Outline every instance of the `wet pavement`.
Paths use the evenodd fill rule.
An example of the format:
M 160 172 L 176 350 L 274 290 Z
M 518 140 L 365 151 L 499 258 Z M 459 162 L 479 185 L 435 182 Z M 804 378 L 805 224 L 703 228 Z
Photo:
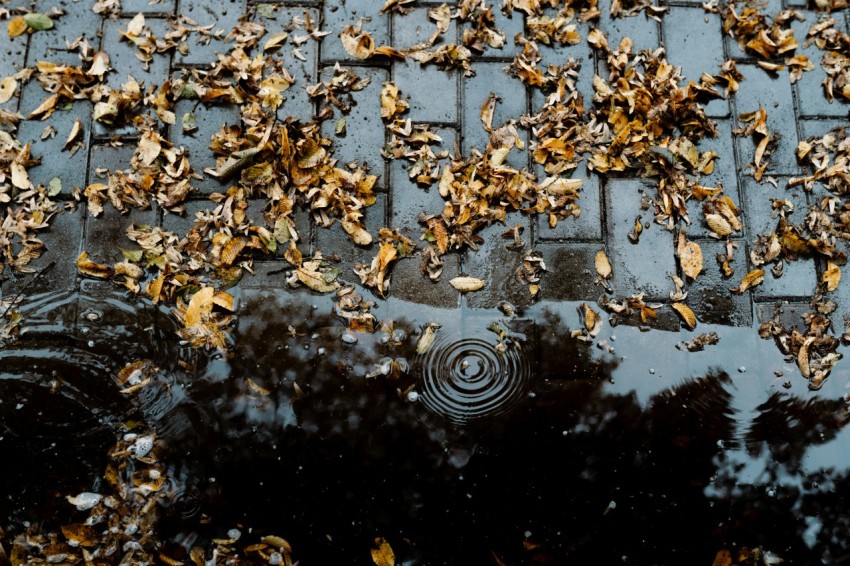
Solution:
M 180 563 L 198 563 L 192 548 L 205 548 L 205 560 L 227 560 L 211 551 L 235 527 L 247 545 L 273 533 L 286 539 L 300 564 L 381 564 L 370 552 L 383 538 L 392 546 L 396 564 L 718 564 L 841 564 L 850 557 L 848 431 L 849 361 L 839 360 L 820 389 L 811 390 L 796 357 L 759 335 L 759 325 L 775 318 L 801 330 L 829 264 L 817 255 L 784 263 L 784 272 L 741 294 L 730 293 L 751 268 L 754 241 L 777 226 L 775 198 L 794 203 L 788 219 L 799 224 L 827 191 L 785 187 L 789 179 L 807 172 L 794 154 L 799 142 L 849 124 L 850 103 L 825 100 L 819 51 L 802 43 L 819 13 L 799 6 L 807 21 L 794 23 L 801 49 L 816 65 L 792 85 L 786 70 L 771 74 L 722 31 L 722 17 L 691 1 L 668 2 L 661 17 L 611 18 L 606 1 L 599 22 L 576 24 L 582 39 L 596 26 L 613 46 L 629 36 L 637 48 L 665 48 L 668 60 L 694 82 L 732 58 L 744 78 L 737 93 L 704 106 L 720 133 L 699 146 L 717 152 L 716 165 L 699 184 L 720 187 L 740 208 L 743 228 L 728 239 L 714 238 L 695 198 L 686 203 L 693 223 L 686 234 L 703 249 L 705 270 L 684 289 L 698 324 L 693 331 L 670 306 L 678 272 L 676 233 L 655 222 L 646 201 L 656 196 L 657 181 L 623 173 L 599 174 L 579 165 L 581 215 L 550 226 L 545 216 L 510 211 L 505 223 L 483 228 L 479 248 L 446 254 L 440 280 L 430 280 L 416 255 L 393 264 L 387 298 L 363 286 L 352 268 L 376 255 L 380 228 L 398 229 L 423 249 L 421 214 L 440 214 L 445 204 L 436 184 L 424 189 L 408 177 L 409 162 L 380 155 L 390 139 L 381 118 L 381 85 L 392 80 L 411 107 L 404 116 L 441 136 L 440 149 L 465 155 L 488 144 L 480 113 L 491 92 L 499 97 L 492 124 L 540 112 L 544 96 L 503 71 L 516 56 L 527 16 L 494 10 L 496 27 L 506 32 L 506 47 L 472 54 L 474 76 L 398 58 L 352 59 L 337 34 L 360 17 L 377 44 L 403 49 L 428 39 L 435 27 L 427 12 L 441 3 L 417 1 L 409 14 L 381 13 L 379 3 L 363 0 L 277 2 L 125 1 L 113 18 L 95 14 L 90 1 L 3 5 L 14 14 L 60 8 L 54 27 L 10 39 L 2 22 L 0 74 L 7 76 L 46 60 L 80 64 L 68 45 L 80 34 L 111 58 L 110 86 L 117 89 L 129 75 L 149 86 L 161 84 L 185 69 L 205 69 L 230 47 L 224 37 L 245 12 L 272 32 L 285 29 L 306 39 L 282 56 L 295 81 L 276 114 L 308 122 L 322 109 L 303 88 L 333 77 L 336 63 L 372 80 L 356 93 L 342 134 L 335 119 L 320 125 L 340 163 L 365 162 L 378 180 L 363 225 L 377 240 L 368 246 L 354 244 L 340 224 L 319 227 L 305 207 L 292 212 L 304 258 L 320 253 L 338 259 L 339 279 L 374 303 L 375 332 L 351 332 L 334 304 L 337 297 L 287 285 L 293 266 L 279 253 L 252 256 L 249 272 L 227 289 L 236 301 L 229 352 L 195 349 L 180 341 L 174 308 L 81 274 L 76 261 L 83 250 L 96 262 L 112 265 L 137 244 L 126 237 L 127 227 L 144 225 L 186 234 L 198 213 L 216 207 L 208 198 L 230 187 L 202 170 L 217 167 L 209 142 L 222 125 L 239 122 L 239 108 L 180 99 L 174 106 L 177 124 L 161 126 L 163 137 L 186 149 L 198 177 L 181 216 L 158 205 L 121 213 L 110 205 L 96 218 L 78 191 L 131 164 L 140 132 L 94 121 L 89 100 L 69 102 L 46 121 L 23 119 L 15 135 L 42 161 L 27 171 L 34 186 L 60 178 L 59 212 L 40 235 L 46 247 L 31 273 L 0 272 L 0 299 L 14 298 L 22 316 L 19 336 L 0 343 L 0 565 L 14 559 L 23 532 L 51 533 L 89 517 L 66 500 L 69 495 L 118 491 L 104 471 L 116 469 L 137 481 L 143 464 L 158 467 L 165 480 L 153 494 L 152 539 L 124 537 Z M 168 18 L 180 13 L 224 33 L 187 39 L 187 47 L 154 54 L 147 70 L 121 33 L 140 10 L 158 37 L 168 34 Z M 608 76 L 606 59 L 584 42 L 540 47 L 544 65 L 581 61 L 577 89 L 591 106 L 593 74 Z M 768 128 L 780 134 L 761 184 L 749 172 L 757 150 L 753 139 L 733 135 L 741 114 L 766 107 Z M 599 301 L 640 294 L 656 313 L 648 321 L 604 311 Z M 27 116 L 48 96 L 34 77 L 0 108 Z M 115 464 L 117 446 L 154 434 L 158 460 Z M 536 297 L 517 276 L 530 249 L 539 252 L 546 266 Z M 850 281 L 833 290 L 832 333 L 840 337 L 850 306 Z M 128 394 L 121 370 L 139 359 L 152 361 L 150 381 Z M 245 209 L 250 222 L 266 225 L 267 201 L 253 196 Z M 602 249 L 611 260 L 610 293 L 598 281 L 595 259 Z M 448 282 L 461 274 L 487 282 L 478 292 L 460 293 Z M 511 165 L 546 176 L 529 151 L 511 153 Z M 724 277 L 716 256 L 726 254 L 729 241 L 737 245 L 734 277 Z M 82 145 L 73 155 L 61 149 L 76 119 L 83 125 Z M 452 21 L 440 42 L 460 43 L 466 24 Z M 686 342 L 713 331 L 720 342 L 692 352 Z M 586 303 L 603 315 L 598 325 L 588 324 L 580 309 Z M 304 19 L 331 33 L 319 40 L 307 36 Z M 516 223 L 522 227 L 520 249 L 502 234 Z M 847 10 L 836 10 L 836 29 L 848 32 Z M 187 134 L 180 118 L 191 111 L 198 129 Z M 637 216 L 642 214 L 639 243 L 631 242 Z M 798 4 L 774 2 L 766 13 Z M 41 140 L 47 123 L 59 133 Z

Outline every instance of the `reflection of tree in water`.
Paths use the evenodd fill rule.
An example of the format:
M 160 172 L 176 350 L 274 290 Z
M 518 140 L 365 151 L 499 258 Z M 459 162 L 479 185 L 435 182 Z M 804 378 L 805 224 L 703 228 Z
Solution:
M 140 412 L 166 443 L 168 473 L 178 488 L 174 497 L 163 503 L 161 533 L 192 546 L 239 524 L 258 534 L 273 532 L 290 540 L 296 557 L 306 564 L 371 564 L 368 549 L 377 535 L 389 539 L 401 563 L 444 564 L 510 564 L 709 563 L 720 548 L 764 547 L 794 563 L 824 557 L 831 563 L 849 552 L 847 506 L 850 500 L 848 471 L 806 471 L 801 463 L 810 447 L 834 440 L 847 418 L 843 403 L 775 395 L 759 406 L 752 422 L 738 422 L 733 379 L 719 371 L 660 392 L 643 405 L 634 394 L 612 394 L 605 389 L 616 367 L 614 362 L 594 360 L 588 347 L 576 341 L 557 315 L 546 314 L 529 335 L 529 348 L 536 357 L 531 397 L 511 414 L 458 429 L 399 395 L 414 379 L 363 378 L 383 356 L 413 360 L 418 321 L 397 320 L 394 325 L 409 337 L 395 346 L 379 332 L 351 346 L 341 341 L 342 323 L 312 306 L 311 296 L 286 295 L 283 301 L 260 295 L 246 299 L 233 356 L 210 361 L 190 385 L 172 390 L 169 404 L 150 393 L 139 396 Z M 763 477 L 749 485 L 741 481 L 742 468 L 766 453 Z M 777 481 L 776 495 L 768 497 L 764 477 Z M 819 518 L 820 530 L 812 530 L 810 516 Z

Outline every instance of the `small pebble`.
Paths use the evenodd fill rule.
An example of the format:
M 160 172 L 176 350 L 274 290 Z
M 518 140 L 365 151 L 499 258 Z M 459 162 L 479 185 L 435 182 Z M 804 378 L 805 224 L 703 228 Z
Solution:
M 649 372 L 651 375 L 655 375 L 656 371 L 654 368 L 650 368 L 649 371 Z
M 415 391 L 411 391 L 407 393 L 406 397 L 407 401 L 412 403 L 418 401 L 419 397 L 419 393 Z
M 738 372 L 741 373 L 745 373 L 747 371 L 745 366 L 741 366 L 738 368 Z

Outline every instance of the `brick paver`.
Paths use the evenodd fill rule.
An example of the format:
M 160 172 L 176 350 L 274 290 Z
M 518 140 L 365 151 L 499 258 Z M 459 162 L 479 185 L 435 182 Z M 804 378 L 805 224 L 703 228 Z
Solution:
M 497 96 L 493 126 L 540 111 L 545 96 L 503 72 L 518 50 L 525 16 L 516 10 L 510 18 L 494 7 L 496 26 L 506 34 L 506 46 L 473 54 L 473 77 L 459 70 L 383 57 L 357 61 L 346 52 L 338 36 L 345 25 L 360 23 L 379 45 L 403 49 L 429 39 L 436 26 L 427 13 L 440 2 L 419 2 L 409 14 L 379 13 L 375 3 L 364 0 L 246 4 L 241 0 L 228 3 L 126 0 L 117 19 L 92 13 L 90 1 L 59 3 L 67 14 L 55 18 L 55 28 L 9 39 L 3 31 L 0 75 L 7 76 L 45 60 L 78 66 L 79 55 L 66 47 L 79 36 L 111 56 L 107 87 L 118 88 L 131 75 L 150 90 L 187 67 L 207 68 L 232 45 L 225 37 L 244 14 L 271 33 L 286 32 L 298 42 L 285 44 L 278 53 L 295 82 L 284 94 L 277 118 L 310 122 L 319 108 L 305 88 L 332 77 L 337 62 L 372 81 L 365 89 L 354 93 L 344 132 L 336 133 L 340 110 L 322 124 L 322 134 L 333 141 L 333 154 L 341 166 L 351 162 L 365 163 L 377 180 L 378 202 L 366 211 L 366 225 L 374 236 L 381 227 L 397 228 L 420 244 L 420 213 L 441 213 L 445 204 L 436 187 L 419 186 L 407 176 L 407 160 L 386 161 L 380 154 L 388 139 L 380 114 L 381 85 L 392 80 L 411 107 L 404 117 L 415 123 L 430 123 L 450 152 L 484 148 L 489 140 L 480 120 L 481 106 L 491 92 Z M 801 48 L 816 66 L 791 85 L 786 71 L 772 74 L 756 66 L 756 59 L 722 33 L 720 15 L 705 11 L 699 1 L 672 2 L 659 21 L 643 16 L 612 18 L 603 4 L 598 22 L 576 24 L 583 41 L 573 46 L 540 44 L 541 68 L 565 63 L 570 56 L 583 64 L 576 83 L 586 108 L 593 106 L 593 75 L 607 76 L 607 65 L 584 40 L 593 27 L 605 33 L 612 48 L 628 36 L 637 50 L 664 47 L 670 62 L 680 67 L 686 80 L 697 81 L 702 73 L 716 74 L 724 61 L 733 57 L 745 79 L 736 95 L 707 103 L 706 112 L 715 120 L 719 134 L 699 147 L 719 154 L 714 171 L 699 183 L 722 188 L 744 210 L 744 232 L 739 235 L 736 278 L 742 276 L 752 240 L 776 226 L 765 203 L 774 198 L 788 199 L 796 206 L 791 218 L 799 222 L 824 189 L 808 198 L 802 190 L 786 191 L 788 177 L 804 173 L 794 156 L 797 142 L 847 124 L 848 103 L 828 100 L 823 96 L 819 49 L 801 45 L 817 14 L 802 8 L 807 21 L 791 23 Z M 641 208 L 641 196 L 654 196 L 654 181 L 591 173 L 583 162 L 570 175 L 584 180 L 580 201 L 581 215 L 550 228 L 547 218 L 511 213 L 507 222 L 523 225 L 526 250 L 540 250 L 550 271 L 541 284 L 543 300 L 595 300 L 603 290 L 593 283 L 593 256 L 605 248 L 615 266 L 612 284 L 618 296 L 640 292 L 663 301 L 673 287 L 667 275 L 675 272 L 674 235 L 653 221 L 654 210 Z M 217 163 L 208 146 L 220 126 L 240 124 L 239 108 L 179 99 L 173 108 L 177 123 L 161 130 L 177 146 L 186 147 L 197 178 L 183 217 L 154 208 L 121 215 L 108 206 L 100 218 L 87 217 L 84 204 L 57 216 L 44 236 L 47 251 L 36 267 L 55 261 L 58 265 L 38 285 L 78 286 L 78 276 L 67 260 L 83 248 L 103 262 L 117 259 L 124 229 L 132 222 L 158 224 L 181 233 L 190 227 L 197 211 L 215 208 L 206 196 L 226 191 L 233 179 L 220 181 L 202 172 Z M 72 203 L 74 192 L 99 179 L 97 171 L 129 169 L 138 131 L 131 125 L 113 127 L 92 121 L 92 103 L 82 100 L 63 105 L 47 120 L 22 120 L 17 135 L 42 162 L 28 171 L 36 186 L 61 178 L 60 201 Z M 500 225 L 484 229 L 482 250 L 446 255 L 442 280 L 434 284 L 420 273 L 418 258 L 395 265 L 391 297 L 436 306 L 495 307 L 500 300 L 526 301 L 513 276 L 524 252 L 508 249 Z M 686 233 L 703 247 L 706 272 L 690 285 L 690 302 L 701 321 L 746 325 L 753 323 L 752 301 L 766 304 L 778 298 L 806 299 L 814 289 L 819 275 L 814 261 L 787 262 L 781 279 L 769 274 L 753 294 L 731 295 L 728 291 L 737 281 L 721 278 L 713 257 L 725 250 L 702 220 L 701 203 L 692 198 L 687 205 L 692 224 Z M 191 32 L 185 45 L 153 55 L 148 71 L 121 34 L 138 11 L 146 14 L 146 23 L 160 39 L 173 30 L 167 17 L 182 14 L 202 26 L 212 24 L 212 39 Z M 305 254 L 317 249 L 340 255 L 345 280 L 357 281 L 350 268 L 358 261 L 368 263 L 378 246 L 354 246 L 338 225 L 328 229 L 311 227 L 308 210 L 295 212 Z M 756 149 L 752 139 L 734 136 L 739 116 L 762 105 L 768 112 L 768 127 L 780 137 L 766 173 L 780 185 L 754 182 L 748 168 Z M 3 107 L 27 115 L 49 95 L 33 77 Z M 446 282 L 458 273 L 479 276 L 490 281 L 485 291 L 461 298 Z M 279 275 L 261 276 L 287 267 L 281 258 L 257 257 L 256 281 L 284 285 Z M 76 119 L 83 124 L 82 148 L 73 154 L 60 148 Z M 507 162 L 518 169 L 529 168 L 541 179 L 546 173 L 523 152 L 514 150 Z M 454 20 L 434 46 L 460 42 L 468 23 Z M 628 242 L 637 214 L 648 225 L 636 246 Z M 26 276 L 12 276 L 0 287 L 5 295 L 19 287 Z M 196 117 L 197 130 L 183 132 L 182 117 L 191 111 Z M 317 40 L 303 26 L 305 19 L 328 34 Z M 252 202 L 251 211 L 262 222 L 263 201 Z M 835 11 L 840 29 L 847 30 L 847 16 Z M 773 0 L 764 11 L 772 16 L 782 5 Z M 518 131 L 527 144 L 535 138 L 522 126 Z M 53 3 L 37 1 L 33 9 L 47 11 Z M 56 127 L 56 135 L 41 139 L 47 125 Z M 124 148 L 107 145 L 114 138 L 126 141 Z M 847 294 L 843 283 L 836 296 Z

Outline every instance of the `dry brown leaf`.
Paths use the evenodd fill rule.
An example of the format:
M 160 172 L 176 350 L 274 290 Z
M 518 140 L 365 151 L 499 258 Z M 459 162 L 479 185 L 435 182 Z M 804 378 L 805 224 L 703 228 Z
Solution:
M 375 548 L 371 548 L 371 556 L 376 566 L 395 566 L 395 555 L 390 545 L 387 540 L 381 537 L 375 538 Z
M 692 280 L 696 278 L 703 270 L 703 255 L 700 246 L 695 242 L 686 240 L 685 232 L 681 231 L 679 237 L 677 251 L 683 273 Z
M 161 296 L 162 290 L 165 280 L 165 272 L 160 272 L 159 276 L 147 283 L 146 291 L 154 304 L 156 304 L 161 300 Z
M 595 336 L 600 332 L 602 325 L 602 319 L 598 312 L 594 311 L 587 303 L 583 303 L 580 308 L 580 311 L 583 319 L 582 321 L 586 329 L 591 336 Z
M 214 287 L 207 286 L 202 288 L 193 295 L 187 307 L 184 317 L 184 327 L 191 328 L 200 324 L 203 322 L 203 315 L 211 313 L 213 305 L 213 298 L 215 291 Z
M 729 290 L 736 294 L 741 294 L 745 291 L 762 283 L 764 279 L 764 270 L 759 268 L 751 271 L 745 276 L 738 287 Z
M 603 279 L 608 279 L 612 274 L 612 266 L 604 250 L 599 250 L 596 254 L 594 263 L 598 275 Z
M 471 277 L 457 277 L 450 280 L 449 283 L 457 290 L 461 292 L 474 292 L 480 290 L 485 286 L 486 282 L 483 280 Z
M 812 343 L 816 340 L 816 336 L 810 336 L 805 339 L 803 344 L 801 345 L 796 358 L 797 364 L 802 376 L 808 378 L 811 374 L 809 355 L 809 349 Z
M 722 238 L 726 237 L 732 234 L 732 227 L 727 219 L 719 214 L 705 214 L 705 220 L 707 225 L 716 235 Z
M 82 133 L 82 124 L 81 119 L 77 118 L 74 123 L 65 143 L 62 148 L 62 151 L 65 151 L 71 148 L 78 139 Z
M 77 263 L 77 268 L 82 273 L 89 276 L 101 279 L 109 279 L 114 273 L 112 268 L 106 265 L 98 264 L 88 259 L 88 255 L 86 251 L 84 251 L 78 256 Z
M 841 271 L 839 266 L 832 261 L 828 261 L 826 270 L 823 274 L 822 280 L 826 285 L 827 290 L 831 292 L 836 290 L 841 278 Z
M 14 94 L 16 90 L 18 85 L 17 81 L 14 77 L 11 76 L 3 78 L 0 82 L 0 104 L 6 103 L 11 99 Z
M 361 31 L 354 26 L 348 24 L 340 34 L 340 38 L 345 51 L 350 55 L 355 58 L 363 60 L 370 58 L 375 52 L 375 42 L 371 35 L 367 32 Z
M 354 241 L 357 245 L 365 246 L 372 243 L 373 239 L 372 235 L 364 228 L 360 224 L 343 220 L 340 223 L 353 242 Z
M 696 317 L 693 311 L 686 305 L 682 303 L 673 303 L 671 306 L 679 315 L 688 327 L 688 328 L 692 330 L 696 328 L 697 321 Z
M 482 106 L 481 111 L 481 118 L 484 129 L 488 132 L 492 132 L 492 124 L 497 98 L 495 94 L 491 92 Z

